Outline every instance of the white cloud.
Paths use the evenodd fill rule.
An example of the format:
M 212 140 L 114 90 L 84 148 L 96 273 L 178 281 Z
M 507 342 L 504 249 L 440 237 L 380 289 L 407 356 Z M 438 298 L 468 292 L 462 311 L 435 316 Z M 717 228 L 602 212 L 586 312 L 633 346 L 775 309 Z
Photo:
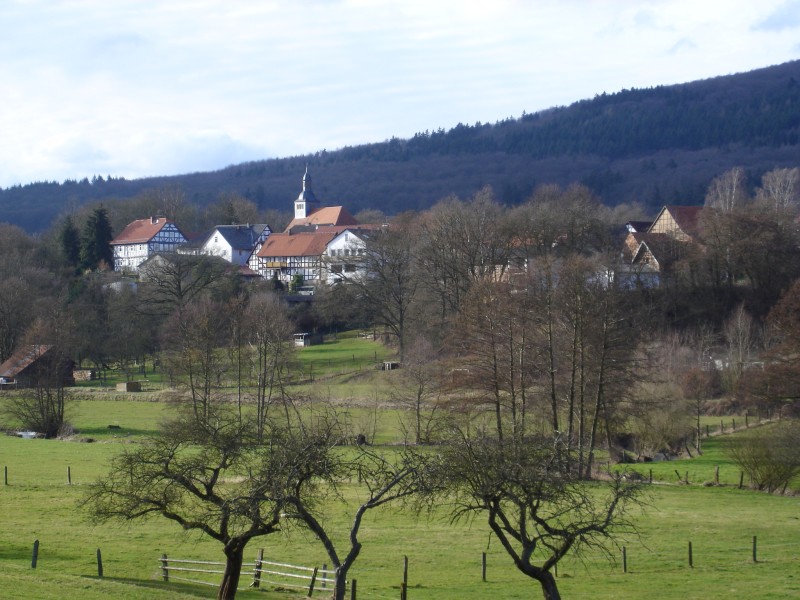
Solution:
M 625 88 L 674 83 L 765 66 L 798 58 L 798 3 L 777 0 L 714 2 L 655 0 L 637 3 L 586 0 L 402 1 L 355 0 L 199 2 L 191 0 L 165 2 L 132 0 L 66 2 L 42 0 L 6 1 L 0 5 L 4 34 L 0 40 L 0 127 L 5 141 L 0 147 L 0 186 L 33 180 L 74 178 L 100 173 L 132 177 L 220 168 L 237 161 L 288 155 L 413 135 L 416 131 L 505 118 Z

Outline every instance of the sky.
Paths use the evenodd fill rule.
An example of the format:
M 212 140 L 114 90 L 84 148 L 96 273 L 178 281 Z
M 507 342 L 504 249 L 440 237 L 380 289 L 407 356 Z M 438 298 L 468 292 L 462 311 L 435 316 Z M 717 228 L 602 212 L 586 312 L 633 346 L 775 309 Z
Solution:
M 32 0 L 1 0 L 0 11 L 0 188 L 26 183 L 107 176 L 134 178 L 214 170 L 246 161 L 298 155 L 411 136 L 415 133 L 477 122 L 490 123 L 624 89 L 673 84 L 741 72 L 800 59 L 800 0 Z

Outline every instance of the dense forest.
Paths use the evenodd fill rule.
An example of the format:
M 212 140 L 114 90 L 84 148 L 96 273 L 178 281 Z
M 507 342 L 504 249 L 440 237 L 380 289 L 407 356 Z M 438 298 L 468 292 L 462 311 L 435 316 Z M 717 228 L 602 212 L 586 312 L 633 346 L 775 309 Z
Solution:
M 161 189 L 179 189 L 190 203 L 203 207 L 230 193 L 244 197 L 263 211 L 269 209 L 285 210 L 297 193 L 305 164 L 311 165 L 318 197 L 326 204 L 345 204 L 353 212 L 373 208 L 392 215 L 408 210 L 423 210 L 452 193 L 465 199 L 488 184 L 504 204 L 521 204 L 541 184 L 582 182 L 608 205 L 639 202 L 652 213 L 663 204 L 699 204 L 711 179 L 734 166 L 744 167 L 748 184 L 753 190 L 766 170 L 795 165 L 800 131 L 800 60 L 754 71 L 672 86 L 625 90 L 522 116 L 492 123 L 460 124 L 450 130 L 424 131 L 412 137 L 318 152 L 312 155 L 265 160 L 230 166 L 219 171 L 134 180 L 99 175 L 82 181 L 40 182 L 0 190 L 0 204 L 4 220 L 33 232 L 45 230 L 56 217 L 86 203 L 128 198 Z

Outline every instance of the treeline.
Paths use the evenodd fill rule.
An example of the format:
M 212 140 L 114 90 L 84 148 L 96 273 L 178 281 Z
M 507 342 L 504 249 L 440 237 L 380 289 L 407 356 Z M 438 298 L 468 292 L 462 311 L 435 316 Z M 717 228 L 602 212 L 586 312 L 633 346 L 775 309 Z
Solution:
M 190 203 L 202 209 L 223 194 L 238 194 L 262 209 L 284 210 L 298 193 L 305 164 L 310 164 L 318 187 L 317 194 L 326 204 L 343 204 L 355 211 L 376 208 L 389 214 L 426 209 L 451 193 L 466 198 L 489 184 L 504 204 L 515 205 L 524 201 L 538 185 L 550 183 L 565 186 L 575 181 L 585 184 L 608 205 L 636 201 L 653 210 L 665 203 L 698 203 L 712 178 L 737 165 L 747 165 L 748 185 L 754 190 L 763 173 L 775 168 L 795 165 L 800 124 L 800 60 L 752 72 L 678 85 L 603 94 L 562 107 L 490 123 L 459 124 L 451 129 L 421 132 L 407 140 L 394 138 L 386 141 L 333 150 L 322 149 L 312 155 L 251 162 L 211 172 L 127 181 L 109 176 L 60 183 L 42 182 L 0 190 L 0 203 L 5 219 L 30 231 L 43 231 L 62 211 L 92 201 L 129 198 L 163 188 L 179 188 Z
M 369 238 L 365 266 L 370 278 L 352 278 L 341 286 L 318 285 L 313 306 L 295 308 L 291 317 L 298 330 L 334 332 L 346 328 L 379 328 L 389 334 L 404 361 L 426 348 L 422 365 L 485 352 L 487 335 L 506 344 L 495 357 L 522 343 L 522 354 L 535 362 L 508 365 L 507 379 L 492 392 L 497 399 L 548 388 L 557 414 L 564 414 L 564 395 L 592 388 L 587 381 L 561 380 L 566 373 L 590 373 L 588 363 L 578 368 L 575 356 L 596 356 L 584 338 L 607 317 L 617 319 L 620 351 L 634 353 L 613 359 L 615 365 L 639 363 L 640 354 L 677 343 L 683 350 L 670 349 L 671 379 L 677 386 L 684 371 L 708 369 L 713 354 L 727 375 L 712 387 L 734 398 L 742 372 L 778 339 L 765 329 L 770 313 L 800 275 L 800 232 L 797 226 L 799 182 L 797 168 L 768 172 L 753 196 L 748 191 L 741 168 L 724 173 L 709 186 L 696 240 L 654 248 L 661 267 L 658 286 L 644 285 L 621 256 L 626 220 L 643 218 L 641 206 L 605 207 L 586 186 L 541 186 L 521 205 L 510 208 L 503 205 L 489 187 L 465 199 L 451 196 L 425 211 L 404 213 L 392 219 L 390 228 Z M 246 286 L 223 262 L 207 257 L 176 257 L 142 279 L 135 291 L 108 271 L 110 261 L 100 247 L 108 244 L 108 223 L 128 223 L 132 212 L 161 208 L 181 224 L 201 217 L 180 194 L 165 194 L 95 209 L 63 220 L 43 236 L 33 237 L 12 225 L 3 225 L 0 275 L 0 361 L 46 329 L 47 322 L 68 338 L 71 357 L 80 363 L 128 365 L 167 347 L 163 331 L 171 330 L 199 299 L 211 300 L 219 317 L 214 326 L 227 327 L 227 315 L 244 309 L 253 290 L 272 291 L 272 281 Z M 259 222 L 263 217 L 252 202 L 229 196 L 210 206 L 204 217 L 213 221 Z M 604 316 L 592 312 L 613 305 L 618 312 Z M 482 385 L 493 378 L 484 375 L 464 381 Z M 465 373 L 482 373 L 482 367 L 466 365 Z M 488 333 L 477 326 L 499 320 Z M 535 379 L 546 373 L 560 374 L 549 381 Z M 229 338 L 220 334 L 217 343 L 223 347 Z M 727 331 L 732 318 L 740 329 Z M 468 332 L 475 331 L 474 345 L 469 341 Z

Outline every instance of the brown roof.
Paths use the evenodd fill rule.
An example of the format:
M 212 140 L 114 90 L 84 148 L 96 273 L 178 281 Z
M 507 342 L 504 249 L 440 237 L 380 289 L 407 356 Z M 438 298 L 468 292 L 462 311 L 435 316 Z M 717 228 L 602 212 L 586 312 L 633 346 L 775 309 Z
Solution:
M 682 231 L 688 235 L 695 236 L 699 231 L 699 219 L 703 210 L 703 206 L 681 206 L 669 205 L 662 209 L 669 212 Z
M 29 345 L 19 349 L 0 366 L 0 377 L 7 377 L 14 378 L 49 351 L 53 345 Z
M 291 234 L 287 233 L 272 234 L 265 242 L 257 254 L 258 257 L 318 256 L 322 256 L 328 243 L 339 233 L 347 227 L 326 227 L 312 232 L 303 232 Z
M 117 244 L 124 244 L 145 243 L 150 241 L 167 223 L 172 222 L 164 218 L 150 218 L 136 220 L 126 226 L 123 230 L 111 243 L 112 245 Z
M 303 219 L 293 219 L 286 228 L 285 233 L 295 227 L 305 225 L 328 226 L 351 226 L 358 225 L 358 222 L 344 206 L 320 207 Z

